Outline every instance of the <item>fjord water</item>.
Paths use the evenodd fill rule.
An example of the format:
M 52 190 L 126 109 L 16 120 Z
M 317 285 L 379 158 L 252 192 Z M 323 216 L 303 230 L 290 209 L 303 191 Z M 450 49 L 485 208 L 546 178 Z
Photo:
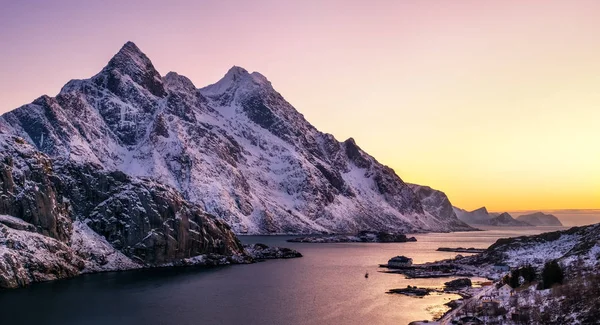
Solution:
M 455 253 L 435 251 L 440 246 L 451 247 L 455 246 L 485 248 L 499 238 L 535 234 L 560 228 L 499 228 L 478 232 L 438 233 L 415 235 L 419 241 L 410 243 L 370 243 L 318 244 L 287 243 L 285 236 L 246 236 L 241 238 L 244 243 L 261 242 L 270 245 L 286 246 L 299 250 L 305 257 L 296 259 L 268 261 L 254 264 L 207 269 L 197 268 L 172 268 L 86 275 L 78 278 L 33 285 L 27 288 L 0 292 L 0 324 L 263 324 L 406 324 L 414 320 L 430 319 L 446 310 L 444 303 L 457 297 L 453 295 L 437 295 L 418 298 L 387 294 L 386 290 L 412 285 L 433 287 L 442 285 L 447 279 L 405 279 L 403 275 L 381 273 L 377 265 L 398 254 L 412 257 L 415 263 L 428 262 L 455 256 Z M 368 270 L 369 278 L 363 277 Z

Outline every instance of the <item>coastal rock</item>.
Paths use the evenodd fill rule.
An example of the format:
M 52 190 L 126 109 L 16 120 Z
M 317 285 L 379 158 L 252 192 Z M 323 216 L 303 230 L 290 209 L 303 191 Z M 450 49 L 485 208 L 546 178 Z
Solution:
M 0 223 L 0 288 L 14 288 L 27 285 L 34 282 L 54 280 L 78 275 L 84 267 L 84 262 L 71 247 L 59 240 L 30 231 L 12 229 Z
M 455 289 L 467 287 L 471 287 L 472 283 L 470 279 L 468 278 L 461 278 L 453 280 L 444 283 L 445 287 L 449 290 L 453 290 Z
M 201 208 L 184 200 L 180 193 L 174 189 L 151 180 L 135 178 L 118 171 L 108 171 L 92 163 L 55 162 L 19 138 L 0 134 L 0 188 L 2 192 L 0 198 L 0 287 L 24 286 L 30 283 L 74 276 L 81 273 L 176 265 L 216 265 L 251 262 L 238 239 L 224 222 L 204 212 Z
M 203 254 L 233 255 L 244 253 L 241 244 L 225 223 L 207 214 L 200 208 L 184 200 L 180 193 L 169 187 L 148 179 L 132 178 L 118 171 L 105 171 L 91 164 L 68 164 L 57 166 L 57 170 L 62 176 L 62 189 L 73 205 L 74 217 L 84 221 L 90 228 L 103 237 L 116 249 L 137 262 L 152 265 L 158 265 Z
M 297 258 L 302 257 L 302 254 L 295 250 L 289 248 L 277 247 L 268 246 L 260 243 L 249 245 L 244 246 L 247 254 L 248 255 L 257 260 L 274 259 L 278 259 Z
M 401 294 L 409 296 L 417 297 L 421 298 L 425 296 L 430 294 L 432 292 L 437 292 L 437 290 L 436 289 L 426 288 L 420 288 L 412 286 L 407 286 L 407 288 L 403 288 L 393 289 L 388 290 L 387 293 L 392 294 Z

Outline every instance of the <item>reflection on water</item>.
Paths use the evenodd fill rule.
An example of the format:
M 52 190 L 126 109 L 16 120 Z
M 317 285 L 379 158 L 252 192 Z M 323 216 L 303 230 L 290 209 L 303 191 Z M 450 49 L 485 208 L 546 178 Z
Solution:
M 409 285 L 438 287 L 449 279 L 404 279 L 402 275 L 380 273 L 377 265 L 396 255 L 413 257 L 415 264 L 452 257 L 457 253 L 435 251 L 439 246 L 487 247 L 498 238 L 538 233 L 550 228 L 502 229 L 479 232 L 415 235 L 419 241 L 411 243 L 372 244 L 360 243 L 330 244 L 305 244 L 284 242 L 288 237 L 277 236 L 267 237 L 252 236 L 242 237 L 244 243 L 261 242 L 270 245 L 282 245 L 296 249 L 305 255 L 299 259 L 270 261 L 248 265 L 209 269 L 189 268 L 161 269 L 88 275 L 73 279 L 33 285 L 29 288 L 0 292 L 0 324 L 331 324 L 405 324 L 416 319 L 430 319 L 446 310 L 444 303 L 457 297 L 453 295 L 437 295 L 415 298 L 384 293 L 389 289 L 405 287 Z M 369 278 L 363 276 L 368 270 Z

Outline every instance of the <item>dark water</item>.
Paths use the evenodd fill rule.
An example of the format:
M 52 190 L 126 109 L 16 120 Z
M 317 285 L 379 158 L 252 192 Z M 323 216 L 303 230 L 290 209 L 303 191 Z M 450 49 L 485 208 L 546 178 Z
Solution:
M 449 279 L 430 279 L 408 280 L 400 275 L 379 273 L 377 265 L 396 255 L 410 256 L 418 263 L 453 257 L 454 253 L 434 251 L 441 246 L 459 246 L 485 248 L 500 237 L 538 233 L 545 229 L 498 229 L 482 232 L 418 235 L 415 243 L 373 244 L 301 244 L 284 242 L 289 237 L 241 237 L 245 243 L 256 242 L 290 247 L 303 252 L 304 258 L 270 261 L 248 265 L 233 266 L 210 269 L 192 268 L 159 269 L 87 275 L 73 279 L 37 284 L 27 288 L 0 292 L 0 324 L 231 324 L 405 324 L 416 319 L 430 319 L 447 309 L 441 304 L 456 297 L 452 295 L 435 295 L 420 299 L 384 293 L 389 289 L 412 285 L 436 287 Z M 369 279 L 363 278 L 366 271 L 370 273 Z

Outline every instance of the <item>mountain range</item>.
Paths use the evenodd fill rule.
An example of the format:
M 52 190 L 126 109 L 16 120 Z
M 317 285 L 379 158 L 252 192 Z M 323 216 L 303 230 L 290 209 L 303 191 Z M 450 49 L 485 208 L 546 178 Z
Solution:
M 189 79 L 174 72 L 161 76 L 148 58 L 135 44 L 127 42 L 99 73 L 88 79 L 69 81 L 55 97 L 43 96 L 0 117 L 0 287 L 13 287 L 92 272 L 175 265 L 247 263 L 253 259 L 234 234 L 354 233 L 363 230 L 402 232 L 461 231 L 474 229 L 458 219 L 447 196 L 431 187 L 405 183 L 394 171 L 363 151 L 352 138 L 342 141 L 316 129 L 276 91 L 263 75 L 237 67 L 231 68 L 222 79 L 207 87 L 197 88 Z
M 161 76 L 148 58 L 135 44 L 128 42 L 99 73 L 89 79 L 69 81 L 56 97 L 42 96 L 33 102 L 3 115 L 0 124 L 4 133 L 20 136 L 37 149 L 55 160 L 94 164 L 105 170 L 118 170 L 132 177 L 148 178 L 176 189 L 184 198 L 223 220 L 238 234 L 352 232 L 367 229 L 399 231 L 403 232 L 469 230 L 468 226 L 461 222 L 448 210 L 442 215 L 432 209 L 406 184 L 390 168 L 379 163 L 359 147 L 352 138 L 339 142 L 332 135 L 318 131 L 276 91 L 263 75 L 234 66 L 217 83 L 198 89 L 189 79 L 174 72 Z
M 515 226 L 519 227 L 526 226 L 563 226 L 559 219 L 554 215 L 537 212 L 520 216 L 514 219 L 508 212 L 500 213 L 491 213 L 484 207 L 471 211 L 467 211 L 456 207 L 453 207 L 454 212 L 460 220 L 470 225 L 477 226 Z
M 519 220 L 514 219 L 511 215 L 505 212 L 503 213 L 489 213 L 485 207 L 480 208 L 472 211 L 468 211 L 455 207 L 454 206 L 454 211 L 459 219 L 464 222 L 470 225 L 477 226 L 487 225 L 488 226 L 515 226 L 519 227 L 528 226 L 533 226 L 526 222 Z

